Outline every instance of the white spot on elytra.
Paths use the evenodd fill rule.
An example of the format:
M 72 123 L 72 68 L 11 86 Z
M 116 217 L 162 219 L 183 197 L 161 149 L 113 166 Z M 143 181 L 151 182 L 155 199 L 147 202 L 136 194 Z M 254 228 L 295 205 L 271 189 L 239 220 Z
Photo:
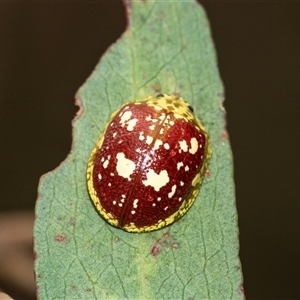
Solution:
M 104 157 L 102 157 L 101 160 L 101 162 L 104 162 Z
M 153 207 L 156 206 L 156 203 L 153 203 L 152 205 Z
M 108 183 L 108 186 L 111 186 L 111 183 Z
M 147 136 L 146 141 L 146 142 L 149 146 L 153 140 L 153 137 L 149 136 Z
M 125 111 L 124 113 L 120 114 L 121 117 L 120 122 L 122 126 L 124 126 L 126 121 L 130 120 L 131 116 L 132 116 L 132 112 L 130 111 Z
M 191 149 L 190 147 L 189 151 L 191 154 L 195 154 L 198 148 L 198 142 L 196 138 L 194 137 L 193 137 L 190 142 L 191 142 Z
M 103 164 L 103 168 L 105 168 L 106 169 L 109 163 L 109 162 L 108 158 Z
M 174 122 L 174 121 L 171 120 L 169 123 L 172 127 L 175 123 Z
M 118 206 L 121 207 L 124 205 L 121 203 L 119 203 Z
M 127 130 L 129 131 L 133 131 L 133 130 L 136 125 L 138 121 L 138 119 L 131 119 L 130 121 L 131 115 L 132 117 L 132 112 L 130 111 L 125 111 L 124 113 L 120 114 L 121 120 L 120 118 L 120 123 L 122 127 L 127 126 Z
M 153 169 L 149 169 L 149 170 L 146 175 L 147 179 L 142 181 L 145 186 L 151 186 L 155 189 L 154 190 L 158 192 L 159 191 L 161 187 L 165 186 L 169 181 L 169 179 L 168 172 L 165 170 L 160 171 L 160 172 L 158 175 Z
M 127 122 L 127 130 L 129 131 L 133 131 L 133 130 L 136 125 L 138 121 L 138 119 L 133 119 Z
M 135 214 L 135 211 L 133 210 L 131 210 L 131 214 Z
M 124 153 L 123 152 L 119 152 L 116 157 L 117 159 L 117 164 L 116 169 L 118 173 L 118 175 L 128 179 L 129 180 L 131 180 L 130 175 L 134 172 L 135 168 L 135 163 L 132 161 L 126 158 Z
M 136 152 L 140 153 L 141 151 L 139 147 L 138 149 L 137 147 Z
M 168 193 L 168 197 L 171 198 L 172 198 L 175 193 L 177 186 L 175 185 L 173 185 L 171 189 L 171 191 L 172 192 Z
M 136 199 L 133 201 L 133 207 L 136 208 L 137 208 L 137 205 L 139 201 L 140 200 Z
M 126 200 L 122 198 L 120 201 L 120 202 L 124 203 L 125 201 Z
M 180 186 L 183 186 L 184 184 L 184 182 L 182 181 L 180 181 Z
M 166 210 L 168 209 L 168 206 L 167 206 L 163 209 Z
M 144 133 L 143 132 L 139 132 L 139 140 L 143 141 L 144 139 Z
M 183 141 L 179 141 L 180 147 L 180 149 L 184 151 L 185 152 L 189 151 L 188 150 L 188 146 L 186 141 L 184 139 Z
M 188 171 L 189 170 L 189 166 L 185 166 L 185 171 Z
M 164 146 L 165 149 L 168 150 L 170 149 L 170 145 L 167 143 L 165 143 Z
M 164 120 L 165 118 L 165 113 L 164 113 L 160 114 L 160 115 L 158 119 L 160 120 Z
M 124 194 L 121 195 L 122 198 L 126 198 L 126 195 Z
M 114 199 L 113 204 L 114 205 L 116 205 L 116 201 Z
M 157 201 L 161 201 L 161 197 L 159 197 L 158 196 Z
M 178 171 L 182 166 L 184 166 L 183 162 L 179 162 L 177 163 L 177 167 Z
M 117 134 L 117 132 L 114 132 L 113 134 L 113 138 L 115 138 Z
M 101 180 L 102 178 L 101 174 L 99 173 L 98 175 L 98 179 Z
M 182 197 L 179 197 L 178 201 L 179 199 L 179 203 L 182 199 Z
M 151 105 L 153 106 L 155 110 L 159 111 L 163 109 L 163 108 L 157 105 Z
M 157 150 L 160 146 L 161 145 L 164 143 L 160 140 L 158 138 L 155 142 L 153 149 L 153 150 Z
M 111 176 L 114 176 L 114 173 L 110 173 Z

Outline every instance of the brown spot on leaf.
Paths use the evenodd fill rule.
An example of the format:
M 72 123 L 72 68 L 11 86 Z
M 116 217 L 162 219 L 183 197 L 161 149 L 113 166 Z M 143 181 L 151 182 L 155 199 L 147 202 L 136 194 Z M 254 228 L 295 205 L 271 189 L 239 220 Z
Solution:
M 161 238 L 160 238 L 157 240 L 156 241 L 150 252 L 151 255 L 153 256 L 157 256 L 160 252 L 160 248 L 162 247 L 169 248 L 170 246 L 175 249 L 176 249 L 179 247 L 178 243 L 173 243 L 172 245 L 170 239 L 172 239 L 172 238 L 169 233 L 164 233 Z
M 228 131 L 225 129 L 222 131 L 221 138 L 223 141 L 228 140 L 229 136 Z
M 243 299 L 246 299 L 244 289 L 244 283 L 242 282 L 239 287 L 239 290 L 242 295 L 243 295 Z
M 179 244 L 177 243 L 173 243 L 172 246 L 173 249 L 178 249 L 179 248 Z
M 178 100 L 180 97 L 180 93 L 176 92 L 174 92 L 173 94 Z
M 151 250 L 151 255 L 153 256 L 157 256 L 159 253 L 159 245 L 156 244 L 156 246 L 155 244 Z
M 61 242 L 65 240 L 65 238 L 66 238 L 64 234 L 59 234 L 61 235 L 56 235 L 54 239 L 55 239 L 55 241 Z
M 209 177 L 211 173 L 209 169 L 206 169 L 205 174 L 206 177 Z
M 157 85 L 153 85 L 152 88 L 153 89 L 155 93 L 157 93 L 161 92 L 161 88 L 160 85 L 156 84 Z

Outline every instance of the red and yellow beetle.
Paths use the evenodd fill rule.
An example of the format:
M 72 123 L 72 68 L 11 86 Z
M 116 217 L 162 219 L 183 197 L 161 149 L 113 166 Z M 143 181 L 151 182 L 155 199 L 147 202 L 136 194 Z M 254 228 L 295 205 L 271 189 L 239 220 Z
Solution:
M 156 230 L 169 225 L 184 215 L 194 202 L 200 188 L 211 154 L 209 138 L 203 125 L 193 113 L 192 108 L 182 98 L 165 94 L 154 97 L 149 97 L 145 99 L 126 103 L 112 115 L 104 131 L 99 138 L 89 158 L 87 169 L 87 185 L 91 199 L 100 215 L 112 225 L 130 232 L 146 232 Z

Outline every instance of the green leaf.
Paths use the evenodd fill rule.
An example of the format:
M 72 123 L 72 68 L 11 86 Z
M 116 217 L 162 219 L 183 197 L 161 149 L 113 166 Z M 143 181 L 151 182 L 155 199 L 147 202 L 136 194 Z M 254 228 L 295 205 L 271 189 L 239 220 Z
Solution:
M 121 39 L 108 50 L 90 77 L 78 93 L 77 101 L 82 109 L 74 121 L 74 138 L 72 150 L 66 160 L 55 170 L 42 177 L 39 188 L 39 197 L 36 207 L 37 218 L 34 231 L 36 258 L 35 267 L 39 299 L 237 299 L 243 299 L 241 267 L 238 256 L 239 247 L 238 242 L 237 216 L 235 207 L 233 173 L 231 150 L 225 128 L 223 102 L 223 88 L 219 77 L 215 54 L 205 13 L 196 1 L 127 1 L 126 6 L 130 24 Z M 209 168 L 210 173 L 205 179 L 196 202 L 184 217 L 170 226 L 154 232 L 137 234 L 125 232 L 109 225 L 98 215 L 89 198 L 86 186 L 86 164 L 90 153 L 98 137 L 112 113 L 124 102 L 162 93 L 178 93 L 193 106 L 196 114 L 205 124 L 211 139 L 213 154 Z

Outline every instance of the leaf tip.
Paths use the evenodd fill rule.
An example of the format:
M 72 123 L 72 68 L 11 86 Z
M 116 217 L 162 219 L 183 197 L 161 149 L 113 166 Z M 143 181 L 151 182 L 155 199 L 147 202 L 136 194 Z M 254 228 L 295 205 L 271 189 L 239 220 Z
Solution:
M 126 12 L 127 27 L 128 29 L 130 25 L 130 21 L 131 11 L 132 1 L 130 0 L 122 0 L 123 3 L 125 7 L 126 11 Z

